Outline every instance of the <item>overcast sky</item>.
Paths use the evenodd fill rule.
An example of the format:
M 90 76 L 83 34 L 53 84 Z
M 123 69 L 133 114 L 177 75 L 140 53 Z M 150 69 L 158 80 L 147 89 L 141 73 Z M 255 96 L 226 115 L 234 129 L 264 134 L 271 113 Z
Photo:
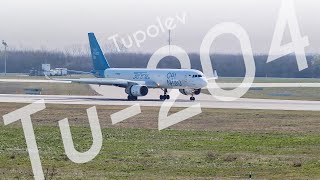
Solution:
M 87 32 L 94 32 L 101 43 L 111 43 L 108 37 L 117 34 L 121 37 L 125 38 L 140 30 L 145 32 L 150 25 L 158 25 L 157 16 L 162 22 L 169 17 L 181 16 L 186 13 L 185 24 L 175 21 L 176 27 L 172 33 L 172 43 L 181 47 L 189 52 L 198 52 L 202 41 L 206 33 L 216 24 L 224 22 L 235 22 L 241 25 L 246 30 L 250 37 L 254 54 L 268 53 L 275 28 L 281 2 L 280 0 L 116 0 L 112 1 L 104 0 L 0 0 L 0 39 L 5 39 L 10 47 L 21 48 L 31 48 L 62 49 L 69 48 L 75 45 L 87 45 Z M 307 53 L 320 53 L 320 19 L 319 21 L 320 0 L 296 0 L 295 4 L 298 20 L 302 35 L 307 35 L 311 44 L 306 49 Z M 217 39 L 213 45 L 214 51 L 225 53 L 239 53 L 240 49 L 238 41 L 230 35 L 223 35 Z M 167 33 L 160 33 L 156 38 L 148 38 L 140 47 L 134 46 L 129 51 L 146 52 L 152 52 L 167 44 Z

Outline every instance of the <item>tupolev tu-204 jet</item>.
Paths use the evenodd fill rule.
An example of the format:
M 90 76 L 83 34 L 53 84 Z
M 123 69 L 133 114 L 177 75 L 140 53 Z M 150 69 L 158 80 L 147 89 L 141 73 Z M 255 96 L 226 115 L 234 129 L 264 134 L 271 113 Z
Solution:
M 167 93 L 169 89 L 178 89 L 182 94 L 191 96 L 189 100 L 194 101 L 195 99 L 194 95 L 200 95 L 201 89 L 207 86 L 208 82 L 204 74 L 200 71 L 192 69 L 154 69 L 132 68 L 112 68 L 105 57 L 94 34 L 92 33 L 88 33 L 89 40 L 93 64 L 94 68 L 91 72 L 96 78 L 68 79 L 54 79 L 58 81 L 70 81 L 74 83 L 106 85 L 121 87 L 125 89 L 126 94 L 128 94 L 128 100 L 132 101 L 137 100 L 139 96 L 147 96 L 149 88 L 159 88 L 163 90 L 164 94 L 159 96 L 162 101 L 171 98 Z
M 195 95 L 200 95 L 201 89 L 207 87 L 208 81 L 202 72 L 194 69 L 155 69 L 133 68 L 112 68 L 105 57 L 94 34 L 95 33 L 88 33 L 92 59 L 94 69 L 89 73 L 94 75 L 96 77 L 94 78 L 66 79 L 54 79 L 55 82 L 67 81 L 73 83 L 90 84 L 115 86 L 123 88 L 128 95 L 127 99 L 130 101 L 135 101 L 139 97 L 147 95 L 150 88 L 159 88 L 163 90 L 163 95 L 160 95 L 160 100 L 170 99 L 168 93 L 168 89 L 179 89 L 180 93 L 190 96 L 191 101 L 195 100 Z M 217 76 L 215 77 L 209 79 L 217 79 Z

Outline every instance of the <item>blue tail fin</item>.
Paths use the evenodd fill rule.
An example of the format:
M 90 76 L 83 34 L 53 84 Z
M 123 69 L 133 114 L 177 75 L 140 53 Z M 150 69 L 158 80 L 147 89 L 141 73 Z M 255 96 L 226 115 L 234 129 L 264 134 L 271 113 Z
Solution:
M 109 64 L 103 53 L 95 36 L 94 33 L 88 33 L 89 40 L 91 52 L 94 69 L 95 71 L 99 71 L 104 70 L 110 68 Z

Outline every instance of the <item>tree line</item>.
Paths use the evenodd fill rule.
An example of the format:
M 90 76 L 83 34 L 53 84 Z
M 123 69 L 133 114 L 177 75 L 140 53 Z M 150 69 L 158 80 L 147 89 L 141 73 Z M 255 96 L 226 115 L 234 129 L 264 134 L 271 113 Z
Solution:
M 41 64 L 50 63 L 52 68 L 67 68 L 72 70 L 87 71 L 92 70 L 92 63 L 90 55 L 86 54 L 75 54 L 63 52 L 36 50 L 16 50 L 7 52 L 8 61 L 7 62 L 7 72 L 12 73 L 27 73 L 32 69 L 41 70 Z M 267 64 L 267 55 L 255 55 L 254 57 L 256 68 L 256 77 L 272 77 L 295 78 L 316 78 L 320 77 L 320 55 L 307 55 L 307 60 L 309 68 L 299 72 L 296 60 L 295 55 L 288 55 Z M 242 54 L 211 54 L 211 60 L 213 68 L 217 70 L 219 76 L 226 77 L 243 77 L 245 73 L 245 67 Z M 148 53 L 117 53 L 113 52 L 105 55 L 112 67 L 127 68 L 143 68 L 147 67 L 148 62 L 152 54 Z M 180 68 L 180 63 L 175 57 L 169 56 L 161 60 L 157 67 L 160 68 Z M 192 52 L 189 56 L 191 61 L 191 65 L 193 69 L 203 70 L 200 61 L 200 55 Z M 4 72 L 4 54 L 0 53 L 0 72 Z

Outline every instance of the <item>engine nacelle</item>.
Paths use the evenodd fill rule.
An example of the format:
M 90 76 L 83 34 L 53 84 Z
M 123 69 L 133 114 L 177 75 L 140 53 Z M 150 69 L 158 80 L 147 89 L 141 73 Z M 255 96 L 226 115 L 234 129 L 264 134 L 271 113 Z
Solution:
M 199 95 L 201 93 L 201 89 L 195 89 L 194 92 L 195 95 Z
M 134 96 L 146 96 L 148 93 L 148 87 L 140 85 L 133 85 L 131 86 L 126 88 L 125 92 L 129 95 Z
M 180 93 L 184 95 L 193 95 L 193 91 L 195 90 L 192 89 L 179 89 Z
M 199 95 L 201 93 L 201 89 L 179 89 L 179 92 L 184 95 Z

